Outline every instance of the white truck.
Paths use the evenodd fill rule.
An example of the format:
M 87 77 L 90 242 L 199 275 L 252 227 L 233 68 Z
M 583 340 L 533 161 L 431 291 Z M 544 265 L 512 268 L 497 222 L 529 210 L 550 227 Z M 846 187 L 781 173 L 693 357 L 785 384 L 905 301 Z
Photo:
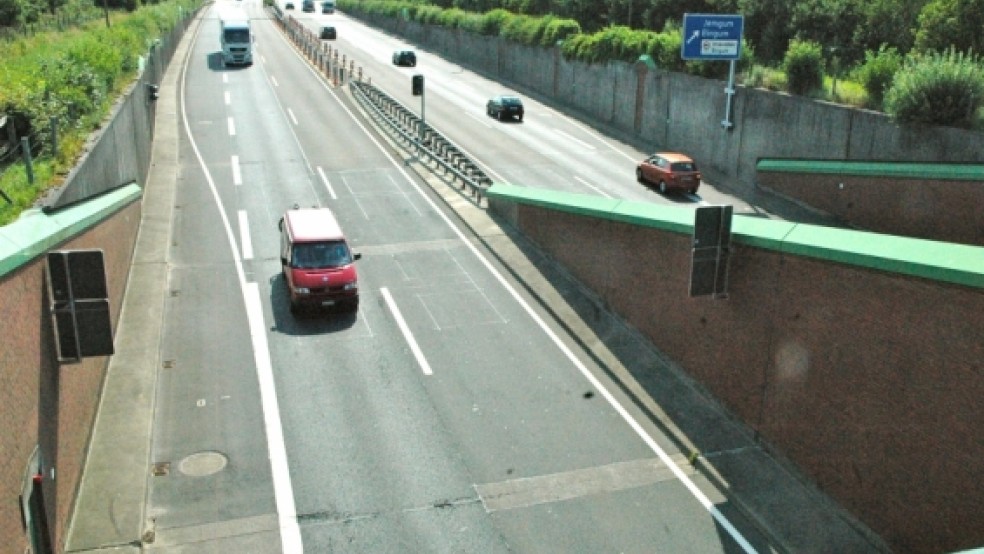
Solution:
M 249 65 L 253 64 L 252 49 L 253 41 L 250 22 L 248 16 L 242 10 L 229 10 L 220 14 L 220 34 L 221 54 L 223 65 Z

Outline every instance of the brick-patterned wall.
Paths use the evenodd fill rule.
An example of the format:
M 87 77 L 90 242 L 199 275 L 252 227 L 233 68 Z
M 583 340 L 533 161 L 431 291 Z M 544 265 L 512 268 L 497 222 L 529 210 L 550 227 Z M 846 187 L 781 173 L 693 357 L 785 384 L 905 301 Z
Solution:
M 760 172 L 757 181 L 763 186 L 835 216 L 845 222 L 876 232 L 984 246 L 984 182 L 974 181 L 906 179 L 895 177 L 866 177 L 849 175 Z
M 984 467 L 984 347 L 984 291 L 769 251 L 733 243 L 728 299 L 689 298 L 690 236 L 521 205 L 516 210 L 518 227 L 686 371 L 735 414 L 899 552 L 935 553 L 979 546 L 984 539 L 979 513 L 984 513 L 984 498 L 976 490 Z
M 0 334 L 3 344 L 0 354 L 0 509 L 0 552 L 22 553 L 27 544 L 21 525 L 18 497 L 31 453 L 40 443 L 46 469 L 44 487 L 55 549 L 62 552 L 67 521 L 76 495 L 107 364 L 106 357 L 84 359 L 82 363 L 59 365 L 46 306 L 45 262 L 42 256 L 0 280 Z M 61 249 L 100 249 L 104 251 L 113 325 L 118 319 L 140 219 L 140 203 L 136 202 L 63 245 Z M 53 481 L 50 467 L 55 469 Z

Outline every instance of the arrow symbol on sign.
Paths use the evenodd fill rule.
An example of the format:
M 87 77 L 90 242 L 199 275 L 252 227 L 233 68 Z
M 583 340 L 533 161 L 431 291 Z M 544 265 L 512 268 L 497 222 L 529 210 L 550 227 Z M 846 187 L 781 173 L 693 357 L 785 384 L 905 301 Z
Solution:
M 687 44 L 691 43 L 693 40 L 699 37 L 700 32 L 699 30 L 695 30 L 692 34 L 686 41 Z

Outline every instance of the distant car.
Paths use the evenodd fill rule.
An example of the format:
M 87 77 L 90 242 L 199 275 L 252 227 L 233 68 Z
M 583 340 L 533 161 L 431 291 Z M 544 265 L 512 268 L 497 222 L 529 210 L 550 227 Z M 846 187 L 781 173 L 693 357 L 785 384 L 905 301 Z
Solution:
M 294 10 L 295 8 L 295 6 L 293 2 L 289 2 L 289 1 L 285 3 L 284 9 L 287 10 Z
M 670 191 L 680 191 L 694 194 L 698 189 L 702 179 L 702 175 L 694 161 L 689 157 L 683 154 L 674 152 L 657 152 L 638 164 L 636 172 L 637 180 L 644 184 L 655 184 L 660 192 L 664 194 Z
M 331 26 L 322 26 L 320 30 L 320 38 L 323 40 L 333 40 L 337 38 L 337 33 L 335 27 Z
M 302 0 L 302 11 L 306 13 L 313 12 L 315 11 L 315 7 L 314 0 Z
M 399 66 L 407 66 L 414 67 L 416 64 L 416 57 L 415 52 L 408 50 L 401 50 L 393 53 L 392 60 L 392 64 Z
M 330 0 L 326 0 L 321 3 L 321 14 L 330 14 L 334 13 L 334 5 L 335 7 L 334 1 Z
M 524 115 L 524 108 L 521 99 L 514 96 L 500 95 L 492 98 L 487 102 L 486 109 L 487 115 L 495 118 L 501 121 L 507 118 L 515 118 L 522 122 Z

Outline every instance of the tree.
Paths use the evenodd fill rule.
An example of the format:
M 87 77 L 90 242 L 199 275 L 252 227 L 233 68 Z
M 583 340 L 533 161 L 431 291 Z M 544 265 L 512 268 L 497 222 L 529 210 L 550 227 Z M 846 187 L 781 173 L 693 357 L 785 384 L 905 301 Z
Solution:
M 894 48 L 903 54 L 907 53 L 913 48 L 919 13 L 929 0 L 871 0 L 862 4 L 862 23 L 855 29 L 854 42 L 865 51 L 876 51 L 884 45 Z
M 859 48 L 853 39 L 855 31 L 860 25 L 863 19 L 859 0 L 800 0 L 792 5 L 791 27 L 795 30 L 795 37 L 802 41 L 812 41 L 825 46 L 825 56 L 828 60 L 835 56 L 841 61 L 851 65 L 863 58 L 864 50 Z
M 744 36 L 756 51 L 756 58 L 766 62 L 772 62 L 781 61 L 793 35 L 789 22 L 791 18 L 791 8 L 789 0 L 738 0 L 739 12 L 744 15 Z
M 0 0 L 0 27 L 12 27 L 17 25 L 19 16 L 21 12 L 20 4 L 15 0 Z
M 918 18 L 918 29 L 916 33 L 915 46 L 917 50 L 941 52 L 951 48 L 959 52 L 981 52 L 984 48 L 984 0 L 934 0 L 924 6 Z

